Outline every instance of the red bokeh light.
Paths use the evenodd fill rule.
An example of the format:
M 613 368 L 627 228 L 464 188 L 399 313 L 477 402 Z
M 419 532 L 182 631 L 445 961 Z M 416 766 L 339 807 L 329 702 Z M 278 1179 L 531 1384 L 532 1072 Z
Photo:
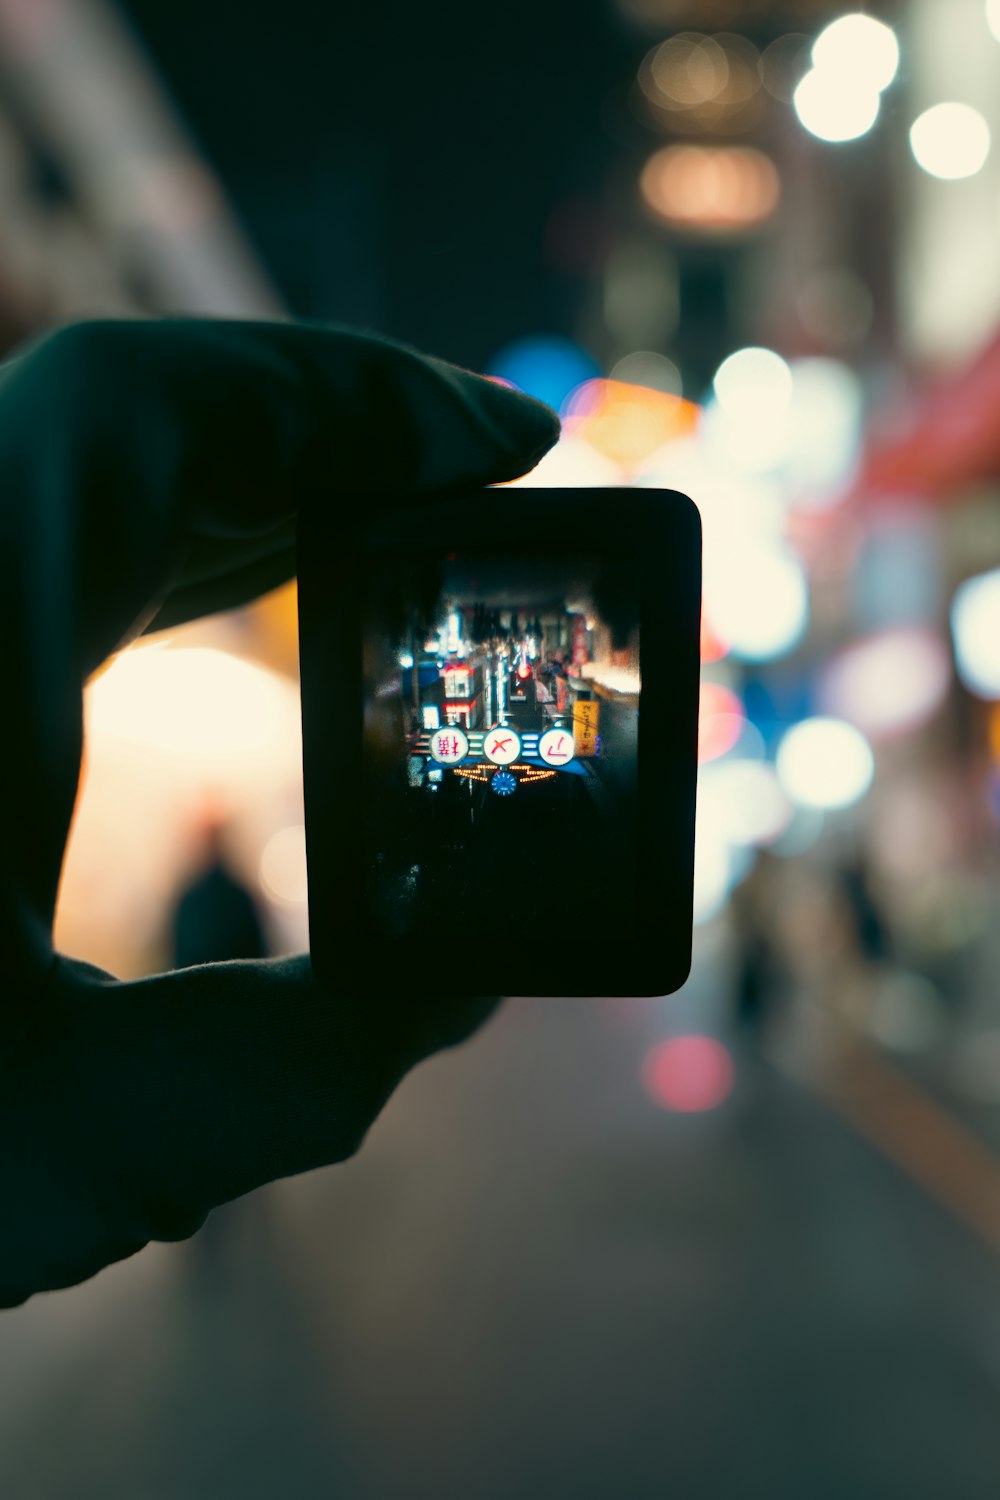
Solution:
M 705 681 L 701 683 L 698 737 L 698 760 L 703 763 L 722 756 L 735 745 L 744 727 L 746 718 L 742 702 L 736 693 L 720 684 Z
M 725 657 L 728 653 L 729 647 L 716 632 L 703 610 L 701 621 L 700 640 L 701 661 L 706 664 L 718 661 Z
M 723 1044 L 708 1036 L 688 1035 L 667 1040 L 656 1045 L 647 1053 L 642 1065 L 642 1083 L 653 1102 L 662 1108 L 677 1112 L 703 1112 L 718 1107 L 732 1091 L 735 1073 L 732 1057 Z

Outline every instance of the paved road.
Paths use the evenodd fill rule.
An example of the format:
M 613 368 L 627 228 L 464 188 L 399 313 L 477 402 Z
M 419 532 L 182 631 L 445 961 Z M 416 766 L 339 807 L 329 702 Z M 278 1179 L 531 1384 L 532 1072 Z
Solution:
M 208 1233 L 188 1246 L 155 1248 L 83 1289 L 30 1304 L 0 1324 L 0 1492 L 14 1500 L 215 1500 L 326 1496 L 365 1500 L 664 1500 L 993 1500 L 1000 1491 L 1000 1259 L 983 1238 L 902 1172 L 853 1125 L 771 1064 L 739 1055 L 735 1094 L 711 1116 L 676 1117 L 653 1108 L 636 1083 L 643 1050 L 671 1027 L 719 1007 L 709 967 L 683 997 L 655 1004 L 515 1001 L 470 1049 L 427 1065 L 406 1083 L 354 1164 L 259 1194 L 216 1215 Z

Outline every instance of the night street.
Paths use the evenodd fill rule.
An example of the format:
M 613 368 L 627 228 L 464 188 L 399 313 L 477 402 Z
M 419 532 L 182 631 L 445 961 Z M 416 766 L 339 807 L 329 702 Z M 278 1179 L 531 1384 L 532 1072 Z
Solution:
M 1000 1500 L 1000 0 L 521 0 L 339 6 L 315 0 L 0 0 L 0 788 L 0 1500 Z
M 520 1498 L 681 1495 L 692 1500 L 811 1496 L 818 1500 L 988 1500 L 1000 1460 L 1000 1258 L 989 1244 L 908 1178 L 859 1132 L 776 1067 L 738 1052 L 735 1092 L 716 1112 L 687 1116 L 658 1111 L 640 1089 L 638 1067 L 649 1043 L 720 1004 L 718 955 L 706 953 L 689 988 L 660 1003 L 515 1000 L 470 1048 L 422 1067 L 393 1100 L 357 1161 L 221 1209 L 195 1243 L 150 1249 L 81 1290 L 38 1300 L 6 1318 L 0 1354 L 0 1433 L 7 1491 L 21 1500 L 134 1500 L 140 1473 L 143 1500 L 271 1499 L 291 1471 L 296 1495 Z

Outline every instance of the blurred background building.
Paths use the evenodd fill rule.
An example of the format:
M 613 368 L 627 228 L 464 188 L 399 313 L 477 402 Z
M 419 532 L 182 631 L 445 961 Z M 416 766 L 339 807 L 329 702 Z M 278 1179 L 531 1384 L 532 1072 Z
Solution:
M 1000 253 L 1000 4 L 991 0 L 905 0 L 853 9 L 827 0 L 641 0 L 374 7 L 155 0 L 0 0 L 0 342 L 89 315 L 312 316 L 379 330 L 513 382 L 562 410 L 564 437 L 525 484 L 677 487 L 697 500 L 706 530 L 695 970 L 681 994 L 655 1002 L 515 1000 L 469 1049 L 427 1065 L 403 1085 L 357 1161 L 222 1209 L 190 1246 L 155 1247 L 88 1284 L 5 1315 L 0 1342 L 0 1477 L 15 1500 L 228 1500 L 229 1496 L 468 1497 L 953 1500 L 997 1495 L 1000 1467 Z M 125 976 L 159 969 L 226 916 L 227 941 L 291 952 L 307 943 L 293 587 L 246 611 L 142 642 L 87 688 L 88 760 L 58 915 L 61 947 Z M 581 885 L 581 934 L 616 941 Z M 513 492 L 510 526 L 530 525 L 530 508 Z

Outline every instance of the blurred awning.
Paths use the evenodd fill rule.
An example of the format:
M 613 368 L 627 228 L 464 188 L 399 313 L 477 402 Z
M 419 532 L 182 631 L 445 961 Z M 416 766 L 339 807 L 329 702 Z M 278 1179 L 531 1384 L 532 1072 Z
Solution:
M 902 494 L 934 500 L 948 499 L 969 488 L 1000 476 L 1000 329 L 973 360 L 953 374 L 913 394 L 872 427 L 867 451 L 852 489 L 855 497 L 862 501 L 881 496 Z

